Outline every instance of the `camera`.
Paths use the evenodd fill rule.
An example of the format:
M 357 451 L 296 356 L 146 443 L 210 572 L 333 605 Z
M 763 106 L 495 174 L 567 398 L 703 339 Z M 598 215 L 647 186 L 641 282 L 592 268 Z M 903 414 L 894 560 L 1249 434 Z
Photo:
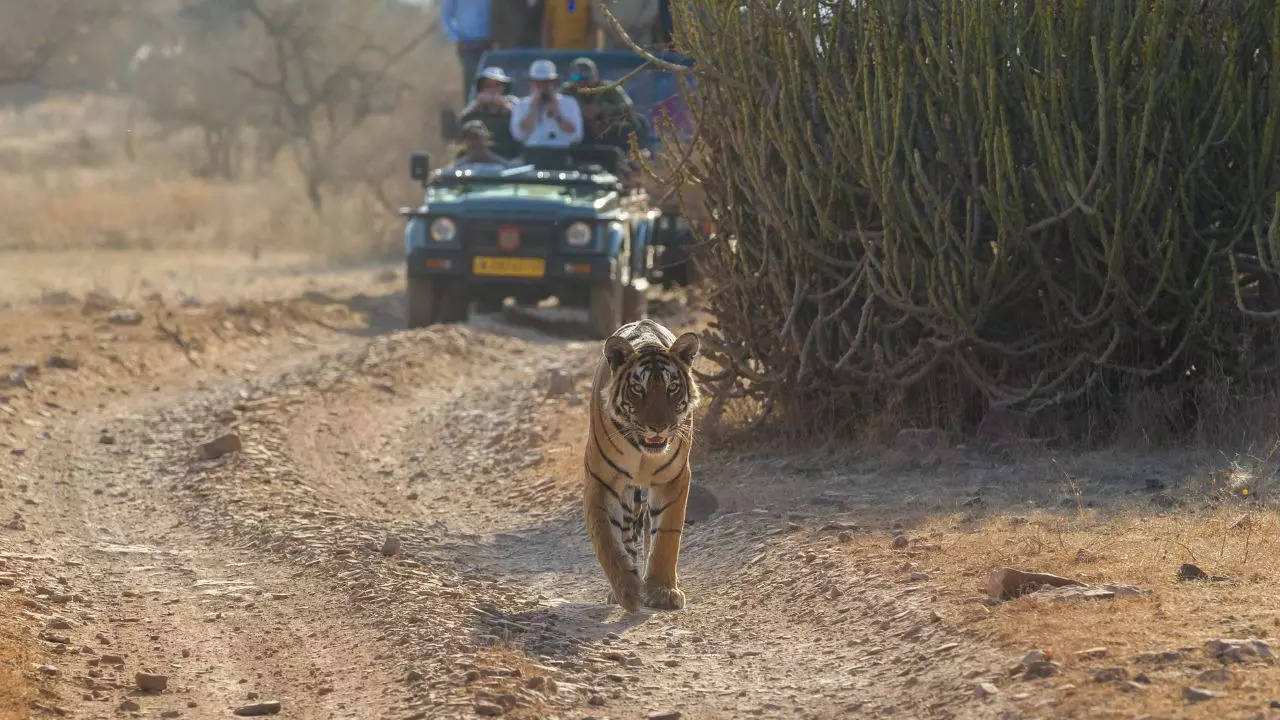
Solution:
M 549 102 L 553 98 L 553 94 L 551 90 L 547 89 L 542 89 L 539 93 L 539 97 L 542 102 Z

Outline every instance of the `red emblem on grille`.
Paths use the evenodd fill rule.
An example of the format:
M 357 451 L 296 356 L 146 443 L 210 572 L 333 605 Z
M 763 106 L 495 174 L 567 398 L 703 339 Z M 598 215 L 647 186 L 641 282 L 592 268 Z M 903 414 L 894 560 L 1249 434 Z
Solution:
M 520 233 L 519 228 L 511 227 L 500 227 L 497 232 L 497 245 L 499 249 L 510 252 L 516 250 L 520 244 Z

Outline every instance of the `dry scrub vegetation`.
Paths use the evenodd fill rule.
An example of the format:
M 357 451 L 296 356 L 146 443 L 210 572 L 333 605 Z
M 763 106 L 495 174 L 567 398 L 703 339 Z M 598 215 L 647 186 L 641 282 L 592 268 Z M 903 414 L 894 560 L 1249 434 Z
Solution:
M 303 249 L 323 259 L 356 261 L 391 255 L 400 243 L 397 207 L 418 199 L 404 169 L 410 149 L 437 149 L 436 107 L 458 94 L 457 73 L 432 71 L 457 64 L 429 9 L 365 0 L 356 2 L 277 0 L 181 3 L 168 0 L 87 3 L 64 0 L 42 4 L 50 12 L 29 14 L 24 3 L 0 7 L 0 23 L 7 31 L 0 71 L 0 249 L 54 250 L 73 249 Z M 52 47 L 22 45 L 21 35 L 49 36 Z

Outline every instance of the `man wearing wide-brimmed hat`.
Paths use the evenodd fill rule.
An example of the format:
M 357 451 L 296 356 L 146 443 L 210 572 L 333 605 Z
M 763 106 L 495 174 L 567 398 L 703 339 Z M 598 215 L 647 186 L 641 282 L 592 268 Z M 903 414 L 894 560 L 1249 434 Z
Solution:
M 580 108 L 577 101 L 558 92 L 557 83 L 559 77 L 554 61 L 539 58 L 531 63 L 528 76 L 531 90 L 530 95 L 520 100 L 514 108 L 510 123 L 511 134 L 516 140 L 529 147 L 567 148 L 583 139 L 583 122 Z
M 512 80 L 501 68 L 492 66 L 484 69 L 477 78 L 475 99 L 462 112 L 460 120 L 464 123 L 473 120 L 478 120 L 484 123 L 492 135 L 494 143 L 504 147 L 515 144 L 509 129 L 511 116 L 518 98 L 509 95 Z
M 463 124 L 461 131 L 464 148 L 463 153 L 459 155 L 455 161 L 455 165 L 493 164 L 507 167 L 511 166 L 511 161 L 493 152 L 491 148 L 492 142 L 492 136 L 487 126 L 479 120 L 472 120 Z

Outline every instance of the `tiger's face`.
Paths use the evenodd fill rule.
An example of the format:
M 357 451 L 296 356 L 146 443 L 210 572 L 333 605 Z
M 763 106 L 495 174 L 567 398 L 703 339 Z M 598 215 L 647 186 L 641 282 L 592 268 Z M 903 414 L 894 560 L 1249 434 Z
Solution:
M 690 366 L 699 348 L 699 339 L 695 333 L 685 333 L 674 341 L 669 349 L 647 345 L 636 350 L 625 338 L 614 336 L 606 340 L 604 353 L 612 371 L 611 380 L 604 393 L 604 408 L 621 436 L 645 453 L 663 454 L 670 448 L 674 439 L 683 436 L 689 441 L 690 417 L 700 399 Z

